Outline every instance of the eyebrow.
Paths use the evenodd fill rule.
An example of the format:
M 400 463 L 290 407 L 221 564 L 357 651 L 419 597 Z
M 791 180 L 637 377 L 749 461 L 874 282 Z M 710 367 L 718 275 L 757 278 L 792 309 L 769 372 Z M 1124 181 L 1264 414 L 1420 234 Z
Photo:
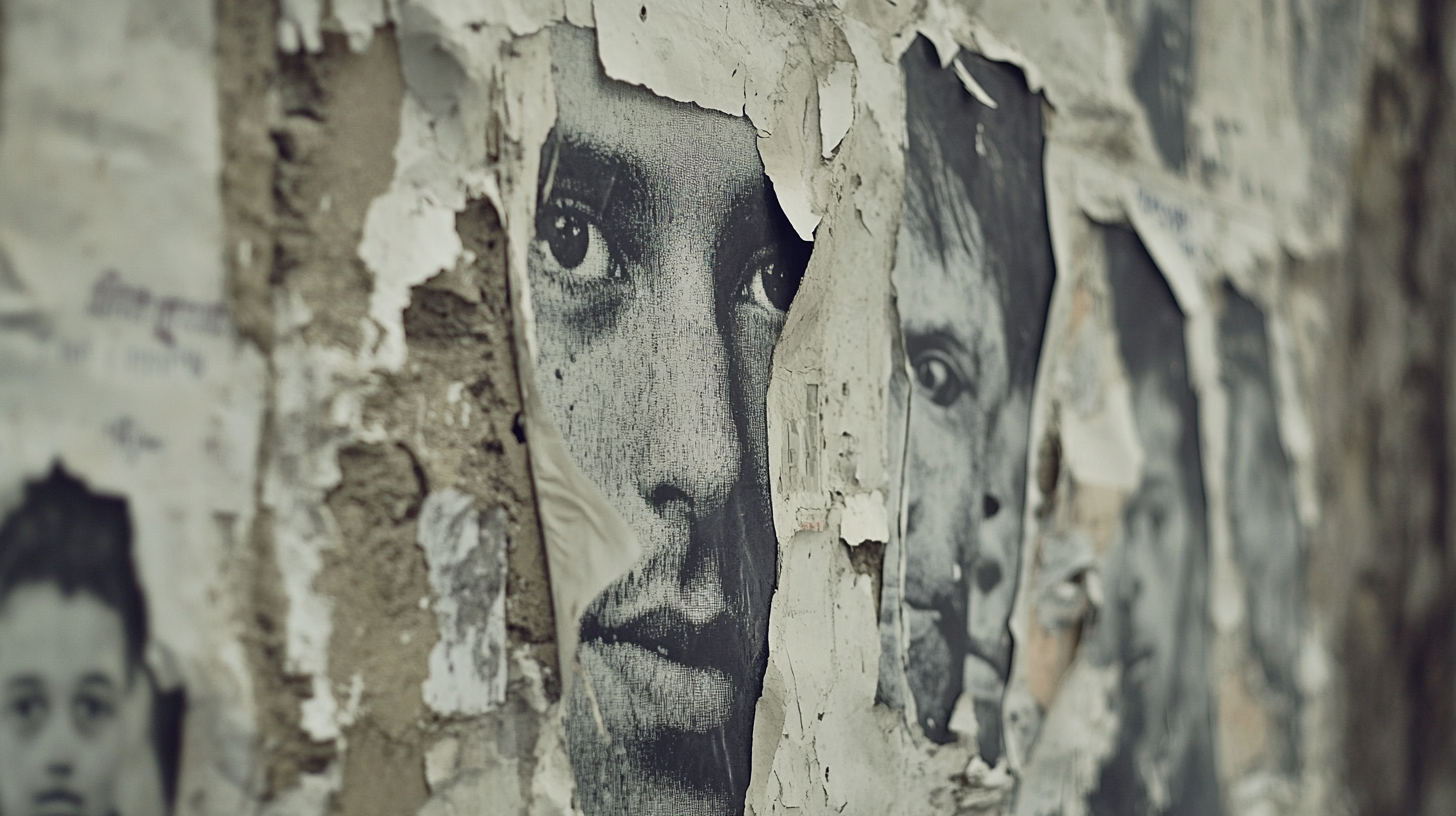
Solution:
M 34 675 L 22 675 L 9 679 L 5 683 L 5 687 L 7 691 L 18 691 L 43 690 L 45 685 L 42 679 Z
M 104 686 L 108 689 L 116 688 L 117 684 L 110 676 L 98 671 L 92 671 L 84 675 L 80 681 L 80 685 L 85 686 Z
M 602 213 L 612 204 L 611 197 L 619 179 L 625 176 L 630 191 L 639 191 L 646 186 L 647 173 L 642 160 L 630 154 L 603 147 L 590 141 L 571 134 L 561 135 L 554 132 L 548 141 L 552 150 L 548 177 L 543 179 L 540 192 L 543 198 L 552 196 L 563 183 L 575 195 L 592 197 L 582 203 L 594 206 Z
M 949 327 L 942 326 L 922 331 L 904 330 L 907 355 L 913 356 L 920 351 L 933 348 L 942 348 L 955 353 L 974 367 L 973 371 L 963 372 L 968 376 L 980 377 L 983 363 L 980 347 L 987 344 L 974 342 L 979 338 L 984 338 L 985 332 L 972 329 L 973 337 L 969 344 L 962 338 L 961 333 Z

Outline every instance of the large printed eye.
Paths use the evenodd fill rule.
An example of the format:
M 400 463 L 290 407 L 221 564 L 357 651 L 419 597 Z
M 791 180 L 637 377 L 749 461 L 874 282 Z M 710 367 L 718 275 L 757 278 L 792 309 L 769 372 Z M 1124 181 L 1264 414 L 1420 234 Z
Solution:
M 952 361 L 938 350 L 927 350 L 918 355 L 913 361 L 915 377 L 919 385 L 927 394 L 928 399 L 933 403 L 940 406 L 947 406 L 955 402 L 965 389 L 965 384 Z
M 802 278 L 802 269 L 796 274 L 786 273 L 781 261 L 774 259 L 765 259 L 754 264 L 747 278 L 742 285 L 740 294 L 746 299 L 771 313 L 786 313 L 791 305 Z
M 593 216 L 572 202 L 564 200 L 556 200 L 543 206 L 538 213 L 533 254 L 548 272 L 588 281 L 598 281 L 621 276 L 621 270 L 614 264 L 602 233 Z

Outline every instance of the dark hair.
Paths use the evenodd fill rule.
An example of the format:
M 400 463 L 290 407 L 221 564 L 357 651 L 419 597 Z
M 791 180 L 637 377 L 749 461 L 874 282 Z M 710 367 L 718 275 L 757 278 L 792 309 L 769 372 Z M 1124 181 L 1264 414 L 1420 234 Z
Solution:
M 122 621 L 129 669 L 140 667 L 147 636 L 147 622 L 143 596 L 132 561 L 132 524 L 125 499 L 96 494 L 57 464 L 43 481 L 27 482 L 23 502 L 0 524 L 0 610 L 16 589 L 32 584 L 54 584 L 65 597 L 83 591 L 115 611 Z
M 905 152 L 907 212 L 918 208 L 930 213 L 944 208 L 944 202 L 924 198 L 935 191 L 934 179 L 950 174 L 962 186 L 982 228 L 987 275 L 998 283 L 1008 345 L 1007 350 L 1013 388 L 1030 388 L 1037 369 L 1055 272 L 1044 190 L 1043 165 L 1044 142 L 1041 95 L 1029 90 L 1022 70 L 963 50 L 956 59 L 998 105 L 993 109 L 974 98 L 951 69 L 941 69 L 937 51 L 928 39 L 921 36 L 901 60 L 906 76 L 908 148 Z M 928 219 L 929 237 L 943 251 L 948 241 L 933 218 Z
M 1167 783 L 1171 804 L 1167 811 L 1187 816 L 1210 816 L 1222 812 L 1215 765 L 1211 694 L 1208 685 L 1208 646 L 1205 610 L 1208 587 L 1207 519 L 1200 445 L 1199 406 L 1189 378 L 1184 331 L 1185 317 L 1169 284 L 1137 234 L 1126 226 L 1105 226 L 1103 232 L 1108 281 L 1121 354 L 1133 391 L 1147 387 L 1164 399 L 1179 417 L 1178 438 L 1169 442 L 1183 486 L 1177 498 L 1185 507 L 1188 523 L 1182 545 L 1187 555 L 1183 575 L 1166 575 L 1166 580 L 1180 582 L 1181 605 L 1171 613 L 1179 617 L 1174 685 L 1168 710 L 1193 723 L 1179 754 L 1172 755 Z M 1134 749 L 1137 742 L 1157 738 L 1158 729 L 1173 729 L 1157 719 L 1161 712 L 1151 710 L 1142 687 L 1146 677 L 1124 669 L 1121 709 L 1122 744 L 1103 767 L 1098 788 L 1088 803 L 1092 814 L 1152 813 L 1153 807 Z M 1120 648 L 1125 667 L 1137 660 L 1130 635 L 1123 634 Z M 1129 597 L 1116 601 L 1125 617 L 1134 600 Z
M 1199 408 L 1189 377 L 1184 330 L 1185 317 L 1168 282 L 1136 233 L 1125 226 L 1106 226 L 1104 230 L 1104 246 L 1120 352 L 1132 384 L 1147 383 L 1158 389 L 1178 411 L 1181 429 L 1175 453 L 1185 480 L 1186 501 L 1199 526 L 1197 535 L 1202 536 L 1205 501 L 1199 437 Z

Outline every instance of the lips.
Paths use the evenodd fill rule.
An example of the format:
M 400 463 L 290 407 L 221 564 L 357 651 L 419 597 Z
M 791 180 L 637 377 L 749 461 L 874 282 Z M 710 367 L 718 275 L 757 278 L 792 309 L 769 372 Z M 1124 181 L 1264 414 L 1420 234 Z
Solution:
M 623 624 L 612 626 L 604 625 L 597 616 L 589 614 L 582 619 L 580 634 L 582 643 L 595 642 L 604 645 L 631 644 L 669 660 L 689 667 L 716 670 L 730 676 L 741 674 L 752 659 L 742 647 L 741 627 L 725 615 L 720 615 L 706 623 L 695 623 L 684 613 L 676 609 L 660 607 L 642 614 Z
M 72 816 L 83 812 L 83 801 L 82 797 L 71 791 L 64 789 L 53 789 L 41 793 L 34 798 L 37 816 Z
M 611 732 L 621 733 L 622 729 L 643 735 L 665 729 L 702 733 L 723 725 L 732 715 L 743 688 L 742 675 L 754 663 L 743 647 L 742 629 L 724 614 L 705 624 L 695 624 L 680 610 L 659 607 L 618 626 L 604 626 L 595 615 L 584 616 L 581 627 L 583 663 L 592 684 L 603 723 Z

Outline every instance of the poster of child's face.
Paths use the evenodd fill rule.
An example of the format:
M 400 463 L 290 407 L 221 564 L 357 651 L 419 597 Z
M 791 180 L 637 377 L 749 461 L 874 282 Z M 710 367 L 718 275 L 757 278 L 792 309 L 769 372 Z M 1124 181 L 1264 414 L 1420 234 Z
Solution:
M 756 131 L 749 121 L 666 99 L 603 75 L 592 32 L 560 25 L 551 34 L 558 118 L 542 149 L 535 233 L 528 263 L 538 342 L 536 366 L 544 403 L 575 461 L 609 499 L 643 546 L 639 562 L 597 598 L 580 620 L 582 674 L 568 702 L 567 735 L 580 804 L 588 814 L 741 814 L 748 780 L 753 716 L 767 660 L 767 622 L 778 557 L 769 504 L 765 404 L 773 350 L 807 263 L 810 246 L 799 239 L 780 211 L 758 155 Z
M 950 722 L 957 708 L 973 712 L 980 755 L 992 765 L 1001 754 L 1001 702 L 1010 666 L 1009 619 L 1019 566 L 1032 387 L 1049 305 L 1053 267 L 1043 188 L 1041 98 L 1029 91 L 1019 70 L 965 52 L 955 58 L 960 65 L 942 68 L 932 44 L 921 38 L 902 59 L 907 86 L 906 202 L 893 276 L 911 381 L 907 404 L 903 495 L 905 678 L 923 734 L 941 744 L 956 738 Z M 971 94 L 956 73 L 965 70 L 990 102 Z M 903 648 L 891 639 L 886 650 Z
M 27 485 L 23 501 L 0 525 L 0 813 L 4 816 L 162 816 L 169 811 L 176 779 L 181 693 L 158 694 L 143 661 L 148 629 L 145 602 L 132 565 L 130 518 L 125 500 L 96 494 L 58 467 L 45 480 Z
M 1120 693 L 1114 704 L 1119 728 L 1116 747 L 1089 802 L 1093 814 L 1164 813 L 1211 815 L 1221 813 L 1215 763 L 1208 651 L 1210 625 L 1205 612 L 1208 589 L 1207 529 L 1197 406 L 1187 370 L 1183 316 L 1166 281 L 1134 232 L 1123 227 L 1105 229 L 1106 258 L 1120 348 L 1130 384 L 1133 414 L 1144 458 L 1141 482 L 1124 506 L 1120 539 L 1113 546 L 1103 573 L 1106 597 L 1087 644 L 1098 661 L 1115 664 L 1120 669 Z

